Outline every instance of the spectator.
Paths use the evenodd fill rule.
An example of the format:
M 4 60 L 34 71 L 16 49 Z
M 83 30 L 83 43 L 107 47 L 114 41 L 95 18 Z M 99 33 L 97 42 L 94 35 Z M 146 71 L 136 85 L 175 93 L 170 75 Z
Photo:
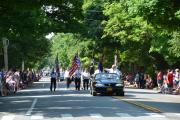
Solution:
M 150 75 L 148 74 L 146 78 L 146 88 L 148 89 L 152 89 L 154 85 L 153 86 L 153 81 Z
M 166 81 L 168 89 L 168 92 L 171 93 L 172 93 L 173 83 L 173 71 L 172 70 L 168 70 L 167 77 L 167 81 Z
M 176 69 L 175 71 L 174 82 L 174 86 L 176 94 L 179 94 L 180 84 L 180 73 L 179 69 Z
M 162 93 L 161 88 L 163 84 L 163 75 L 162 71 L 159 71 L 157 74 L 157 80 L 158 88 L 160 89 L 159 93 Z
M 140 88 L 143 89 L 145 88 L 145 84 L 144 80 L 145 82 L 144 78 L 144 74 L 141 70 L 139 79 L 140 83 Z
M 140 88 L 139 79 L 140 76 L 138 71 L 135 76 L 135 80 L 134 78 L 135 83 L 135 87 Z

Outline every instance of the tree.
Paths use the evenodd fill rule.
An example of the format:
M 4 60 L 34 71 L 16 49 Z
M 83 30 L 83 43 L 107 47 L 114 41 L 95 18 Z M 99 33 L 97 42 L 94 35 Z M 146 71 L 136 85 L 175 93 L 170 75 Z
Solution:
M 60 62 L 63 69 L 67 69 L 66 68 L 71 66 L 72 60 L 74 58 L 75 54 L 79 53 L 79 55 L 82 59 L 81 58 L 82 65 L 88 67 L 86 66 L 90 63 L 90 59 L 86 59 L 89 57 L 91 50 L 90 52 L 90 48 L 91 44 L 93 44 L 91 40 L 86 39 L 82 37 L 78 34 L 66 33 L 59 33 L 55 35 L 52 40 L 52 44 L 51 55 L 52 55 L 50 59 L 52 60 L 51 63 L 53 65 L 56 55 L 58 52 Z
M 45 37 L 48 33 L 53 32 L 63 31 L 65 32 L 69 31 L 74 32 L 79 32 L 75 30 L 76 26 L 80 26 L 81 10 L 82 1 L 76 0 L 70 1 L 72 0 L 55 1 L 45 0 L 47 1 L 41 0 L 26 1 L 18 0 L 4 0 L 0 2 L 0 15 L 1 13 L 0 21 L 0 38 L 6 37 L 10 40 L 9 53 L 9 57 L 10 67 L 16 66 L 20 68 L 21 61 L 24 60 L 27 67 L 34 67 L 37 63 L 43 59 L 43 57 L 47 55 L 50 46 L 50 42 Z M 74 27 L 73 31 L 72 27 Z M 1 56 L 1 60 L 3 59 Z

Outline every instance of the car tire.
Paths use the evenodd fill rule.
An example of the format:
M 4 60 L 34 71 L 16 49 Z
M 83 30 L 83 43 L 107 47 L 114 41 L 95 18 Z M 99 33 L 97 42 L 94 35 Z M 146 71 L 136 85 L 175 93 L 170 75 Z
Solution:
M 124 91 L 120 93 L 120 96 L 124 96 Z
M 96 96 L 97 95 L 97 91 L 96 93 L 93 89 L 93 87 L 91 91 L 93 96 Z
M 97 93 L 93 91 L 92 94 L 94 96 L 98 95 L 97 94 Z
M 124 91 L 120 92 L 118 92 L 117 95 L 120 96 L 124 96 Z

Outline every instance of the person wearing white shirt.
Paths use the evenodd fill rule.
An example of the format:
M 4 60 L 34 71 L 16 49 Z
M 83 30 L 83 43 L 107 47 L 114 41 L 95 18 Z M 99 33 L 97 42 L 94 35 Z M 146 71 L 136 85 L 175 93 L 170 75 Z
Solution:
M 98 69 L 96 70 L 95 71 L 94 75 L 102 72 Z
M 83 84 L 84 91 L 85 90 L 87 89 L 88 91 L 89 84 L 90 74 L 87 70 L 86 68 L 85 70 L 82 74 Z
M 54 68 L 51 73 L 51 81 L 50 90 L 52 93 L 52 88 L 54 85 L 54 92 L 56 89 L 56 83 L 57 75 L 55 71 L 54 72 Z
M 79 67 L 75 72 L 74 74 L 75 84 L 75 89 L 79 91 L 80 90 L 81 80 L 81 72 Z
M 65 70 L 64 77 L 65 80 L 67 85 L 67 90 L 69 88 L 71 81 L 69 74 L 69 71 L 67 70 Z
M 121 71 L 117 69 L 116 65 L 112 65 L 112 68 L 110 69 L 104 69 L 110 73 L 115 73 L 121 77 L 122 76 L 122 72 Z

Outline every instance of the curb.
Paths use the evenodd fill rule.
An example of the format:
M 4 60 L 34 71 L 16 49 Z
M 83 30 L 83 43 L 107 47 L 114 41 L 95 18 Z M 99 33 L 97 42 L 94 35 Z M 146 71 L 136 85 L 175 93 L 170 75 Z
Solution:
M 150 111 L 157 113 L 163 113 L 161 110 L 155 107 L 154 107 L 147 105 L 144 104 L 136 101 L 126 100 L 122 97 L 115 97 L 113 98 L 118 99 L 122 101 L 136 106 L 144 109 Z

